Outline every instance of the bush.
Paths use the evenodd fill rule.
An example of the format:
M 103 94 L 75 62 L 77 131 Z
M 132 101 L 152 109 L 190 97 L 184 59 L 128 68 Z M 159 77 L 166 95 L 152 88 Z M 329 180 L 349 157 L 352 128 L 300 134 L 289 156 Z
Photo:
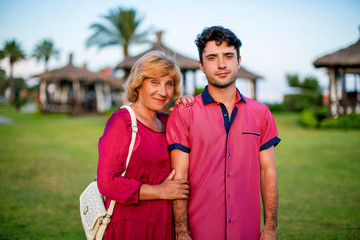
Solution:
M 315 111 L 311 109 L 304 109 L 301 113 L 299 122 L 300 122 L 301 125 L 312 128 L 315 128 L 319 126 L 319 122 L 317 117 Z
M 324 128 L 343 129 L 360 129 L 360 114 L 352 113 L 348 115 L 340 116 L 339 118 L 333 119 L 325 119 L 325 120 L 321 122 L 321 127 Z
M 267 105 L 269 109 L 272 113 L 278 112 L 282 112 L 286 109 L 284 109 L 284 105 L 282 104 L 267 104 Z
M 194 95 L 196 96 L 197 95 L 201 94 L 203 92 L 204 88 L 196 88 L 195 91 Z
M 287 111 L 292 111 L 299 112 L 305 109 L 316 106 L 321 106 L 323 105 L 322 101 L 322 97 L 321 93 L 304 92 L 302 93 L 285 95 L 283 105 L 284 103 L 284 109 Z

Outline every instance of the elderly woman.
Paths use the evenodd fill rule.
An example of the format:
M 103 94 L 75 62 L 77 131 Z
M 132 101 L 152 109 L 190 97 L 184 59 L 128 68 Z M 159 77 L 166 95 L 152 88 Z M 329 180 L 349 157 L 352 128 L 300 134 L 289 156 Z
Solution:
M 188 199 L 189 191 L 188 181 L 182 180 L 173 180 L 175 172 L 170 170 L 170 162 L 165 132 L 168 115 L 159 112 L 167 106 L 170 100 L 179 96 L 180 92 L 180 71 L 173 61 L 163 53 L 158 51 L 151 51 L 138 60 L 133 67 L 127 82 L 127 99 L 134 104 L 130 106 L 136 114 L 139 129 L 137 134 L 134 148 L 125 177 L 120 176 L 125 169 L 125 164 L 131 137 L 131 119 L 127 110 L 119 109 L 109 118 L 104 133 L 99 142 L 98 184 L 99 190 L 106 198 L 106 203 L 108 207 L 111 200 L 115 199 L 116 203 L 111 221 L 105 232 L 104 239 L 173 239 L 172 212 L 172 204 L 170 200 L 177 199 Z

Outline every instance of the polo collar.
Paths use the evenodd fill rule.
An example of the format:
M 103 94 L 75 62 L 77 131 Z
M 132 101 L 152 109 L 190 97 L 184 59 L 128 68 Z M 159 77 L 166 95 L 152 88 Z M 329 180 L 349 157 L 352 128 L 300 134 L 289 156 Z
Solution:
M 212 102 L 216 102 L 215 101 L 208 91 L 208 87 L 206 86 L 203 91 L 201 95 L 204 105 L 206 105 Z M 246 101 L 244 97 L 236 87 L 237 92 L 236 95 L 236 103 L 240 103 L 238 102 L 242 101 L 246 103 Z

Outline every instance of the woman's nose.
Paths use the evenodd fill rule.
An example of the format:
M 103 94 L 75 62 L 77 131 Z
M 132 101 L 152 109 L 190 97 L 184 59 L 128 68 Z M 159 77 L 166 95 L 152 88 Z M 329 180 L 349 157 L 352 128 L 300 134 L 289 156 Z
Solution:
M 167 96 L 166 85 L 167 84 L 164 84 L 160 86 L 158 93 L 162 96 L 166 97 Z

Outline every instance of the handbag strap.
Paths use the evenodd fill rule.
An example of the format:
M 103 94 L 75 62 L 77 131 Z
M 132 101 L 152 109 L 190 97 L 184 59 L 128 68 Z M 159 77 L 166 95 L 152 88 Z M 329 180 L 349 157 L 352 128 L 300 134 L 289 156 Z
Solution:
M 124 172 L 120 175 L 124 177 L 128 166 L 131 155 L 135 144 L 136 135 L 138 131 L 137 122 L 135 113 L 131 107 L 127 105 L 124 105 L 120 108 L 125 109 L 127 109 L 129 113 L 131 118 L 132 130 L 132 135 L 128 153 L 126 161 L 126 166 Z M 114 207 L 116 202 L 115 200 L 111 200 L 111 201 L 110 205 L 107 211 L 107 217 L 109 217 L 110 218 L 112 216 Z

